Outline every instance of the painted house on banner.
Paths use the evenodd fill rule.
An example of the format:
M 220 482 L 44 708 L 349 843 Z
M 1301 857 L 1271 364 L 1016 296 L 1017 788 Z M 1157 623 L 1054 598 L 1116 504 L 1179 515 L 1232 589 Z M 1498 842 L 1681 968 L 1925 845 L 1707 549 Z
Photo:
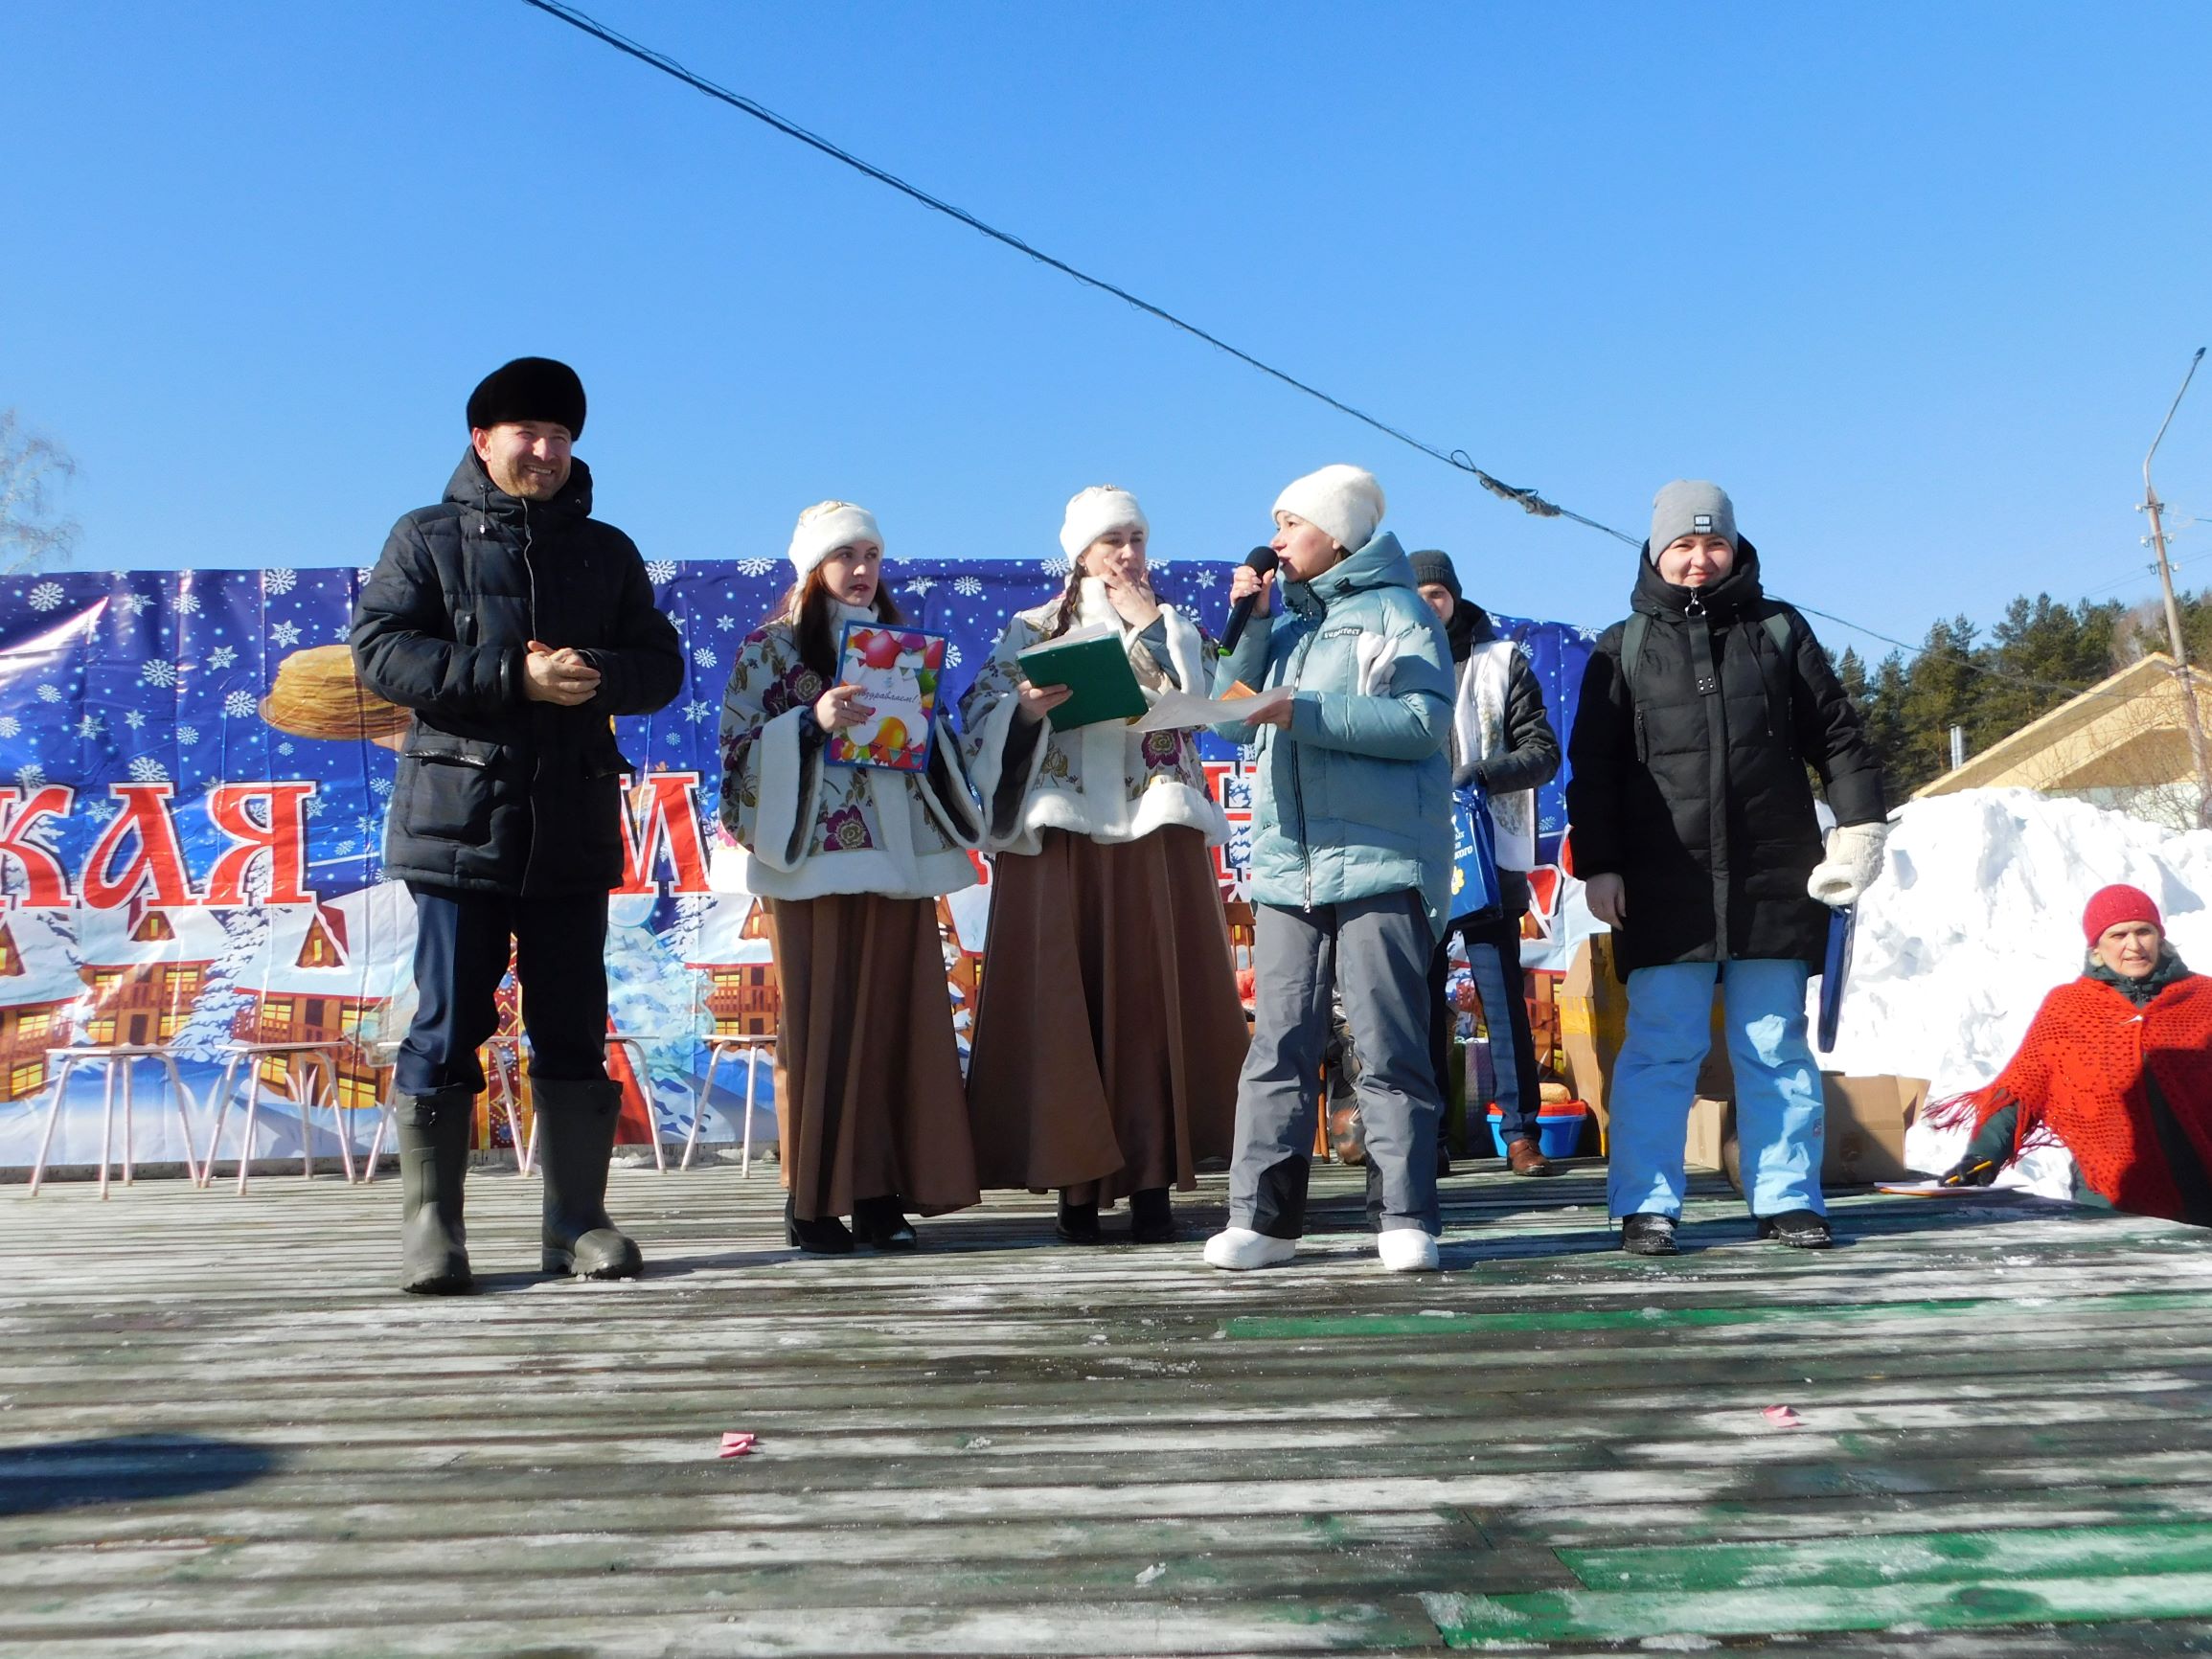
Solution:
M 137 898 L 118 908 L 76 908 L 80 981 L 91 992 L 81 1023 L 80 1037 L 88 1044 L 159 1045 L 168 1043 L 191 1017 L 230 941 L 215 914 L 197 906 L 157 906 Z
M 270 926 L 265 947 L 250 969 L 232 1032 L 239 1040 L 260 1043 L 341 1043 L 336 1066 L 339 1104 L 362 1110 L 377 1106 L 379 1074 L 369 1044 L 400 1033 L 389 1016 L 395 1000 L 411 983 L 414 905 L 402 883 L 385 882 L 328 901 L 269 907 Z M 297 1098 L 296 1060 L 275 1055 L 262 1062 L 261 1082 Z
M 16 909 L 0 918 L 0 1102 L 20 1101 L 42 1092 L 49 1079 L 46 1051 L 68 1043 L 71 1008 L 85 992 L 59 911 Z
M 686 955 L 686 967 L 707 977 L 706 1008 L 712 1019 L 712 1036 L 769 1036 L 775 1034 L 781 1011 L 781 989 L 768 935 L 765 911 L 752 895 L 742 893 L 719 893 L 701 920 L 696 936 Z

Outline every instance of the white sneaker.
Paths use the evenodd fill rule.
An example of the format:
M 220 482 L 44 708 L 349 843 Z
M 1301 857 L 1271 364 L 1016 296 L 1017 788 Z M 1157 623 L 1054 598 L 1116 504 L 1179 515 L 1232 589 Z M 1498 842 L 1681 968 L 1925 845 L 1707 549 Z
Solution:
M 1437 1239 L 1421 1228 L 1394 1228 L 1377 1235 L 1378 1253 L 1383 1266 L 1390 1271 L 1401 1272 L 1436 1270 L 1440 1265 Z
M 1289 1262 L 1295 1253 L 1295 1240 L 1260 1234 L 1252 1229 L 1231 1226 L 1208 1239 L 1204 1248 L 1204 1260 L 1209 1265 L 1224 1270 L 1247 1270 Z

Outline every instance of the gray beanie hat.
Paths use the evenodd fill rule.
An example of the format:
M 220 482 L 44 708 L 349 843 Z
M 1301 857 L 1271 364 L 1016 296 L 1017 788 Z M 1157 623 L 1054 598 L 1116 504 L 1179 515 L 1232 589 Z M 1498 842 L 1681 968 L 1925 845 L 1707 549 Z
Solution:
M 1416 588 L 1433 583 L 1446 587 L 1455 600 L 1463 599 L 1464 595 L 1452 562 L 1447 554 L 1439 550 L 1422 550 L 1409 555 Z
M 1720 487 L 1710 482 L 1678 480 L 1665 485 L 1655 495 L 1648 554 L 1653 557 L 1675 540 L 1689 534 L 1719 534 L 1740 552 L 1740 544 L 1732 500 Z

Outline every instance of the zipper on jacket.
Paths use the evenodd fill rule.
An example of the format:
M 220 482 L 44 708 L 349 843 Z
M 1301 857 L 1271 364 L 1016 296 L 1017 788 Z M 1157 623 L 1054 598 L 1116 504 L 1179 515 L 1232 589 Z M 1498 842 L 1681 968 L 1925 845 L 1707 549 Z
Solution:
M 1731 960 L 1729 886 L 1733 875 L 1724 869 L 1730 858 L 1726 703 L 1721 685 L 1721 672 L 1713 648 L 1713 633 L 1702 598 L 1694 593 L 1684 610 L 1693 674 L 1708 734 L 1708 795 L 1712 818 L 1709 843 L 1714 860 L 1715 961 L 1722 964 Z
M 1283 740 L 1290 743 L 1289 751 L 1293 802 L 1298 823 L 1298 836 L 1303 873 L 1304 898 L 1303 909 L 1310 913 L 1313 906 L 1313 885 L 1311 849 L 1307 833 L 1307 822 L 1303 805 L 1302 779 L 1298 749 L 1287 728 L 1277 728 L 1285 733 Z M 1310 651 L 1316 630 L 1311 628 L 1298 647 L 1297 659 L 1288 677 L 1294 683 Z

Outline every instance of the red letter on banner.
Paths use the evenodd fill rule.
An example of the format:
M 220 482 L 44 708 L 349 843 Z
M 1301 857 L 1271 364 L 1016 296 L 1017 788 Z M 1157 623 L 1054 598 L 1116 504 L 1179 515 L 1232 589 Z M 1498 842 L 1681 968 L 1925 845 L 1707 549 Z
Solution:
M 665 849 L 675 877 L 671 889 L 673 894 L 702 894 L 708 892 L 707 862 L 699 827 L 695 794 L 700 774 L 673 771 L 650 774 L 642 785 L 643 807 L 639 807 L 640 787 L 627 791 L 622 824 L 626 856 L 625 883 L 613 892 L 622 897 L 655 893 L 653 874 L 659 853 Z M 633 829 L 633 821 L 642 819 L 642 826 Z
M 313 902 L 316 895 L 306 887 L 306 846 L 304 802 L 319 787 L 315 780 L 219 784 L 210 792 L 206 807 L 215 826 L 239 843 L 223 853 L 209 875 L 205 904 L 228 906 L 245 904 L 244 884 L 257 857 L 267 854 L 269 873 L 268 891 L 255 901 L 275 905 Z M 265 828 L 247 811 L 248 804 L 258 800 L 264 806 Z
M 148 881 L 153 889 L 148 903 L 163 907 L 192 905 L 194 901 L 167 802 L 174 788 L 171 783 L 111 784 L 109 792 L 123 803 L 121 811 L 99 838 L 85 861 L 79 885 L 83 903 L 92 908 L 114 909 L 129 901 Z M 124 839 L 135 835 L 137 849 L 120 876 L 108 873 Z
M 14 788 L 0 788 L 0 860 L 13 858 L 24 872 L 26 885 L 22 894 L 10 894 L 8 902 L 30 907 L 63 907 L 72 902 L 66 874 L 56 854 L 30 840 L 30 833 L 43 818 L 66 816 L 74 800 L 73 786 L 46 784 L 19 806 L 20 792 Z

